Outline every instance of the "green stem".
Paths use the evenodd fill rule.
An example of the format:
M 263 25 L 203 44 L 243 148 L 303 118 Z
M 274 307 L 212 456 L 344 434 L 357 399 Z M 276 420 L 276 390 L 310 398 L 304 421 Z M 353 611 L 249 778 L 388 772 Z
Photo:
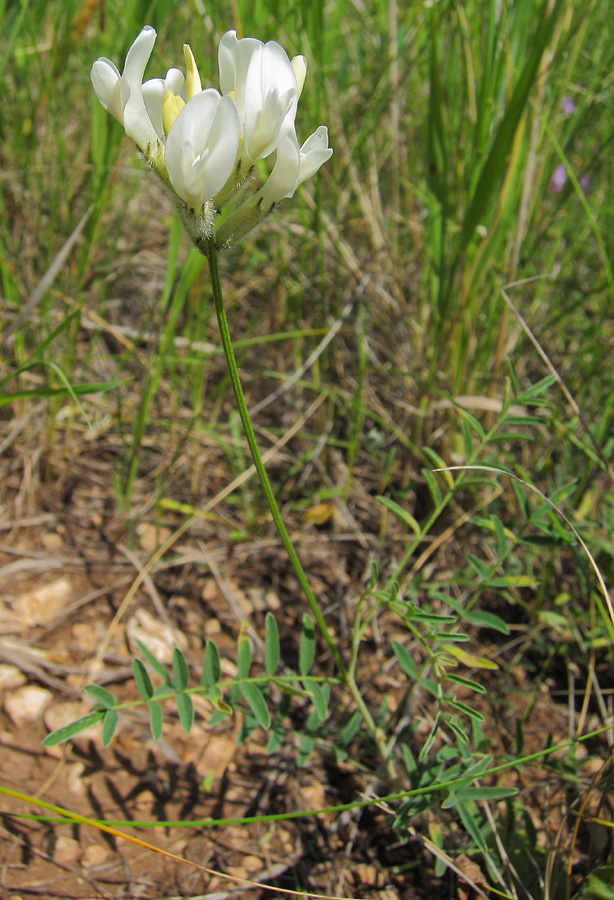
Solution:
M 395 776 L 382 732 L 377 727 L 367 707 L 353 676 L 349 674 L 326 623 L 282 518 L 259 450 L 242 389 L 225 311 L 219 271 L 218 252 L 213 240 L 197 242 L 198 248 L 207 258 L 211 279 L 214 303 L 223 349 L 238 410 L 253 461 L 272 516 L 284 547 L 308 602 L 309 606 L 339 672 L 364 720 L 366 727 L 373 737 L 383 760 L 388 762 L 388 775 Z
M 215 309 L 219 327 L 223 349 L 240 417 L 255 467 L 267 500 L 270 511 L 285 549 L 314 616 L 341 676 L 345 680 L 347 675 L 346 668 L 330 633 L 282 518 L 260 453 L 242 389 L 225 311 L 218 264 L 218 253 L 213 241 L 208 241 L 205 246 L 205 253 L 210 270 Z

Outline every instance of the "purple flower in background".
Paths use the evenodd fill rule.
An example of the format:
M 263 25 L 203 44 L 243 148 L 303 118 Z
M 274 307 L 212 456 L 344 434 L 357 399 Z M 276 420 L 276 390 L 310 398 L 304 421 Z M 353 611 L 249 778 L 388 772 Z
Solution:
M 573 113 L 575 109 L 575 105 L 573 101 L 570 96 L 564 96 L 561 102 L 561 107 L 562 111 L 568 114 Z
M 557 193 L 561 192 L 567 181 L 567 173 L 563 163 L 559 163 L 556 168 L 550 181 L 549 190 L 552 192 Z M 590 176 L 586 174 L 579 179 L 579 184 L 583 192 L 587 194 L 590 183 Z
M 560 192 L 563 188 L 567 179 L 567 175 L 565 167 L 562 163 L 559 163 L 555 170 L 551 180 L 549 188 L 551 192 Z

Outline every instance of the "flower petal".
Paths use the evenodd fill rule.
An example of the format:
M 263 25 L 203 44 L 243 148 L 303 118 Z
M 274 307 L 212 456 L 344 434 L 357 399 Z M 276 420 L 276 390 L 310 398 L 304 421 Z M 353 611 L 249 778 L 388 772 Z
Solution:
M 237 39 L 236 31 L 229 31 L 221 38 L 218 56 L 222 94 L 234 94 L 243 135 L 246 161 L 250 164 L 271 154 L 293 128 L 299 92 L 299 82 L 302 89 L 307 65 L 301 56 L 291 63 L 284 49 L 274 41 L 265 44 L 253 38 Z
M 307 61 L 305 57 L 300 54 L 292 59 L 291 64 L 296 78 L 298 94 L 298 98 L 300 99 L 306 78 L 307 66 Z
M 156 38 L 156 31 L 150 26 L 145 26 L 134 41 L 128 52 L 120 84 L 124 126 L 127 134 L 133 139 L 142 150 L 146 152 L 149 145 L 156 143 L 158 136 L 147 111 L 143 95 L 142 85 L 145 68 L 151 55 Z
M 304 143 L 300 149 L 300 168 L 298 178 L 298 184 L 315 174 L 319 169 L 333 154 L 333 150 L 328 145 L 328 130 L 326 126 L 320 126 Z
M 264 158 L 274 151 L 293 128 L 298 100 L 298 92 L 296 76 L 287 54 L 278 43 L 271 41 L 252 54 L 245 79 L 244 107 L 245 147 L 252 161 Z M 240 105 L 239 94 L 237 90 L 237 104 Z
M 91 81 L 101 105 L 123 125 L 123 111 L 120 90 L 120 74 L 114 63 L 106 58 L 99 58 L 93 63 L 91 71 Z
M 236 70 L 236 62 L 237 42 L 236 31 L 232 30 L 225 33 L 220 41 L 218 49 L 218 60 L 220 89 L 223 95 L 235 90 Z
M 267 210 L 275 203 L 285 198 L 293 197 L 297 187 L 300 168 L 300 153 L 296 134 L 292 132 L 284 138 L 277 150 L 276 162 L 270 175 L 261 190 L 264 205 Z
M 188 100 L 198 93 L 202 92 L 202 86 L 200 76 L 193 53 L 189 44 L 183 44 L 186 68 L 186 99 Z
M 232 92 L 243 91 L 247 71 L 251 57 L 258 48 L 263 46 L 262 42 L 254 38 L 247 38 L 237 39 L 236 31 L 232 30 L 225 33 L 220 42 L 218 50 L 218 59 L 220 78 L 220 88 L 223 95 Z
M 164 79 L 156 78 L 146 81 L 142 86 L 143 97 L 148 115 L 159 138 L 163 139 L 165 134 L 163 126 L 162 103 L 167 90 L 171 90 L 173 95 L 180 96 L 185 95 L 185 79 L 183 73 L 178 68 L 171 68 Z

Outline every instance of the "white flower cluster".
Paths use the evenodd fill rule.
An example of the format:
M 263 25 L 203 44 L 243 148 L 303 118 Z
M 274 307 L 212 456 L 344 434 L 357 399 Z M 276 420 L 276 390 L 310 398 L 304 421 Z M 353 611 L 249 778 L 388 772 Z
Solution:
M 227 216 L 215 234 L 217 246 L 228 246 L 244 236 L 263 219 L 280 200 L 292 197 L 298 185 L 317 171 L 333 152 L 328 146 L 328 129 L 322 125 L 299 147 L 295 126 L 297 105 L 306 76 L 306 59 L 299 55 L 291 61 L 278 42 L 265 43 L 253 38 L 238 39 L 235 31 L 228 31 L 220 41 L 218 57 L 221 93 L 213 88 L 202 89 L 200 76 L 190 46 L 184 45 L 186 74 L 172 67 L 163 78 L 154 78 L 143 83 L 143 76 L 157 36 L 153 28 L 145 25 L 128 52 L 122 75 L 112 61 L 99 57 L 92 66 L 91 79 L 100 102 L 124 127 L 127 135 L 135 141 L 147 161 L 180 200 L 178 204 L 193 239 L 212 238 L 215 213 L 242 192 L 257 161 L 275 155 L 272 170 L 264 184 Z

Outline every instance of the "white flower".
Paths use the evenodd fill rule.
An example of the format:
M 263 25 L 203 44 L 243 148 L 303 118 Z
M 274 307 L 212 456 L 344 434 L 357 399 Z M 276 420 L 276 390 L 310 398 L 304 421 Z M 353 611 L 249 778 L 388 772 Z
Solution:
M 157 142 L 158 134 L 147 109 L 143 95 L 143 75 L 156 39 L 156 31 L 150 26 L 145 26 L 134 41 L 127 54 L 123 73 L 121 77 L 115 64 L 106 58 L 98 58 L 92 66 L 91 78 L 94 89 L 101 103 L 124 127 L 127 135 L 133 139 L 143 152 L 147 153 L 149 148 Z
M 236 102 L 243 139 L 243 156 L 248 167 L 258 159 L 263 159 L 276 150 L 287 135 L 293 130 L 298 100 L 305 79 L 306 63 L 303 57 L 298 57 L 291 63 L 285 51 L 278 43 L 272 41 L 265 44 L 253 38 L 237 39 L 236 31 L 229 31 L 222 37 L 219 47 L 220 88 L 223 94 L 233 94 Z
M 226 32 L 219 45 L 220 93 L 211 87 L 204 90 L 190 45 L 184 44 L 185 75 L 177 68 L 169 69 L 165 78 L 152 78 L 143 84 L 143 75 L 156 41 L 156 30 L 146 25 L 128 51 L 122 75 L 112 61 L 101 57 L 92 64 L 91 79 L 100 102 L 124 127 L 127 134 L 136 142 L 153 170 L 173 195 L 187 231 L 196 243 L 216 236 L 217 246 L 230 246 L 259 224 L 279 201 L 293 196 L 299 184 L 317 171 L 333 152 L 328 146 L 328 131 L 323 125 L 299 148 L 294 119 L 306 76 L 306 59 L 299 55 L 291 61 L 281 46 L 273 41 L 265 44 L 253 38 L 238 39 L 235 31 Z M 273 169 L 262 187 L 250 191 L 250 176 L 255 162 L 273 154 Z M 214 231 L 216 213 L 226 204 L 239 197 L 240 203 Z
M 298 184 L 313 176 L 320 168 L 333 155 L 333 150 L 329 147 L 328 136 L 328 128 L 322 124 L 303 144 L 300 149 L 300 166 L 298 180 Z
M 165 159 L 168 175 L 174 191 L 195 211 L 200 211 L 204 203 L 216 195 L 226 183 L 235 164 L 239 146 L 240 134 L 239 120 L 235 104 L 231 96 L 222 97 L 217 90 L 211 88 L 195 94 L 178 113 L 167 136 L 165 152 Z
M 284 138 L 277 151 L 277 158 L 271 174 L 261 190 L 265 209 L 268 211 L 274 203 L 293 196 L 298 185 L 316 173 L 319 169 L 332 155 L 333 151 L 328 145 L 328 131 L 326 126 L 320 126 L 304 143 L 299 150 L 298 141 L 294 132 Z
M 171 68 L 164 79 L 160 78 L 150 79 L 143 84 L 142 89 L 144 101 L 151 121 L 159 138 L 163 140 L 165 136 L 165 131 L 163 121 L 163 101 L 167 91 L 171 91 L 174 96 L 181 97 L 185 103 L 185 78 L 180 69 Z
M 285 138 L 278 147 L 275 164 L 269 177 L 261 189 L 251 196 L 237 209 L 227 216 L 216 231 L 216 243 L 219 248 L 232 246 L 252 231 L 271 211 L 274 205 L 282 200 L 293 196 L 298 185 L 317 172 L 323 163 L 329 159 L 333 152 L 328 146 L 328 132 L 326 126 L 320 126 L 304 143 L 300 148 L 294 131 Z

